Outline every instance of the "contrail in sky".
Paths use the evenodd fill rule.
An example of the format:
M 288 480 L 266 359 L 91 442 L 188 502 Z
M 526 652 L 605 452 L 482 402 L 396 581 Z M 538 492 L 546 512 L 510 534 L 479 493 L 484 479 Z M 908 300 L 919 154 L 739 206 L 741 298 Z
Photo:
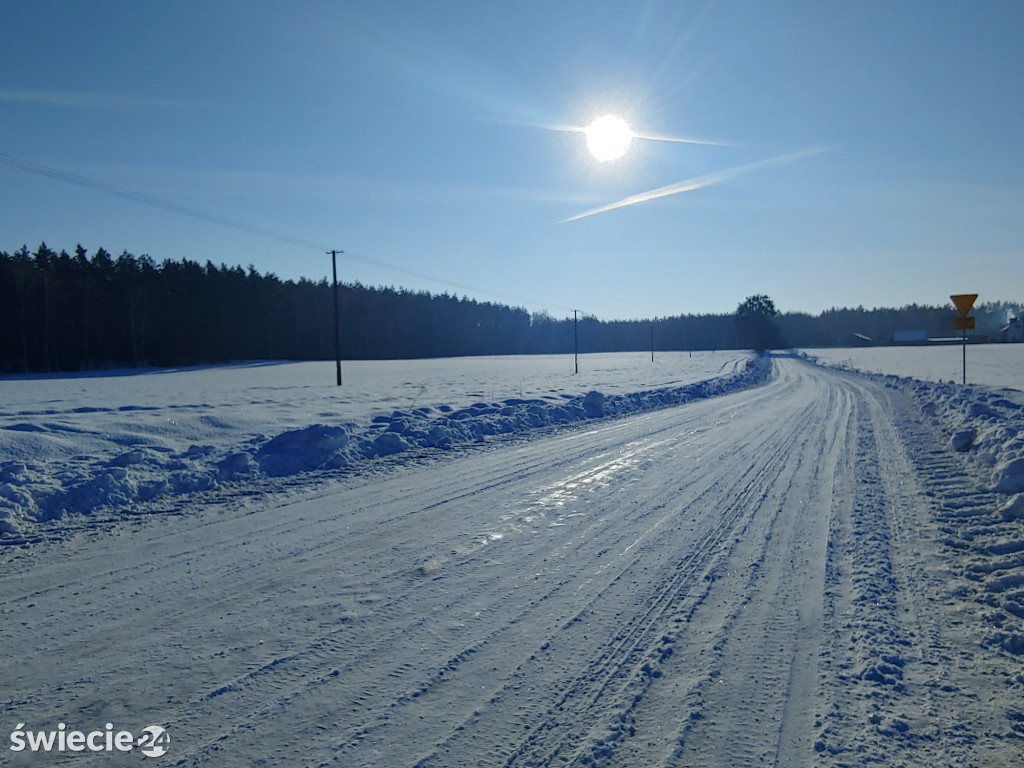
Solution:
M 644 140 L 687 144 L 711 146 L 734 147 L 738 145 L 728 143 L 682 137 L 673 137 L 651 134 L 632 133 L 632 138 Z M 567 125 L 548 124 L 504 119 L 496 119 L 492 121 L 510 125 L 543 129 L 550 131 L 586 134 L 586 127 Z
M 828 147 L 817 147 L 795 153 L 774 157 L 692 178 L 652 190 L 627 197 L 618 201 L 562 220 L 556 223 L 566 223 L 625 207 L 644 203 L 653 200 L 714 185 L 762 168 L 789 163 L 802 158 L 828 151 Z

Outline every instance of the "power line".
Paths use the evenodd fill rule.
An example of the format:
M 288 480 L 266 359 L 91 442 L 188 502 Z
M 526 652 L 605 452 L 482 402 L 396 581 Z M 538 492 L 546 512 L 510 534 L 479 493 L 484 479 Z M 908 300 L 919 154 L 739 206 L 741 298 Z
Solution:
M 27 172 L 61 181 L 112 196 L 164 210 L 299 247 L 329 253 L 332 249 L 328 245 L 268 228 L 206 212 L 202 210 L 172 202 L 32 161 L 0 152 L 0 162 Z M 570 312 L 570 308 L 555 304 L 516 298 L 398 266 L 382 260 L 348 252 L 344 255 L 352 261 L 464 291 L 486 296 L 515 304 L 523 304 Z
M 130 190 L 31 161 L 0 153 L 0 161 L 7 164 L 28 172 L 62 181 L 113 196 L 209 222 L 237 230 L 305 248 L 323 250 L 327 247 L 306 239 L 296 237 L 267 228 L 249 224 Z
M 427 274 L 394 265 L 373 258 L 362 256 L 346 251 L 345 256 L 354 261 L 403 274 L 461 290 L 487 296 L 516 304 L 525 304 L 565 311 L 572 311 L 571 309 L 556 304 L 527 300 L 522 297 L 516 298 L 444 279 L 433 277 Z

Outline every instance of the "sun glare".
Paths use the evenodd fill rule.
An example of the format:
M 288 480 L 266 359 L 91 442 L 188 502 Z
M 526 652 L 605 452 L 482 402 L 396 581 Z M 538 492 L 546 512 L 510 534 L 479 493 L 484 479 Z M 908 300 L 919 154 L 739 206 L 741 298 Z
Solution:
M 615 160 L 623 156 L 629 148 L 635 135 L 627 123 L 619 116 L 608 114 L 597 118 L 587 127 L 583 129 L 586 139 L 588 149 L 593 157 L 601 163 Z

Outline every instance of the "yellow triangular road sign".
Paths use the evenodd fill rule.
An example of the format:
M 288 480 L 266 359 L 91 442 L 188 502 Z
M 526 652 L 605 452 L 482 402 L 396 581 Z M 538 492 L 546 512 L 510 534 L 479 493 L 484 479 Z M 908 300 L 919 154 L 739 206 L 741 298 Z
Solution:
M 967 317 L 973 305 L 974 301 L 978 298 L 978 294 L 962 294 L 960 295 L 951 295 L 951 299 L 962 317 Z

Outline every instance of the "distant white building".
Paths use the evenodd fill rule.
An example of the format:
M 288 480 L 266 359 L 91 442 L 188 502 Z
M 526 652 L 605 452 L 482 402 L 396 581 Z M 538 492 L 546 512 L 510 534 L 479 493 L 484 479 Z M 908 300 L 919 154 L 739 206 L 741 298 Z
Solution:
M 1008 324 L 1001 329 L 999 335 L 1000 341 L 1015 342 L 1024 342 L 1024 319 L 1017 317 L 1011 317 Z

